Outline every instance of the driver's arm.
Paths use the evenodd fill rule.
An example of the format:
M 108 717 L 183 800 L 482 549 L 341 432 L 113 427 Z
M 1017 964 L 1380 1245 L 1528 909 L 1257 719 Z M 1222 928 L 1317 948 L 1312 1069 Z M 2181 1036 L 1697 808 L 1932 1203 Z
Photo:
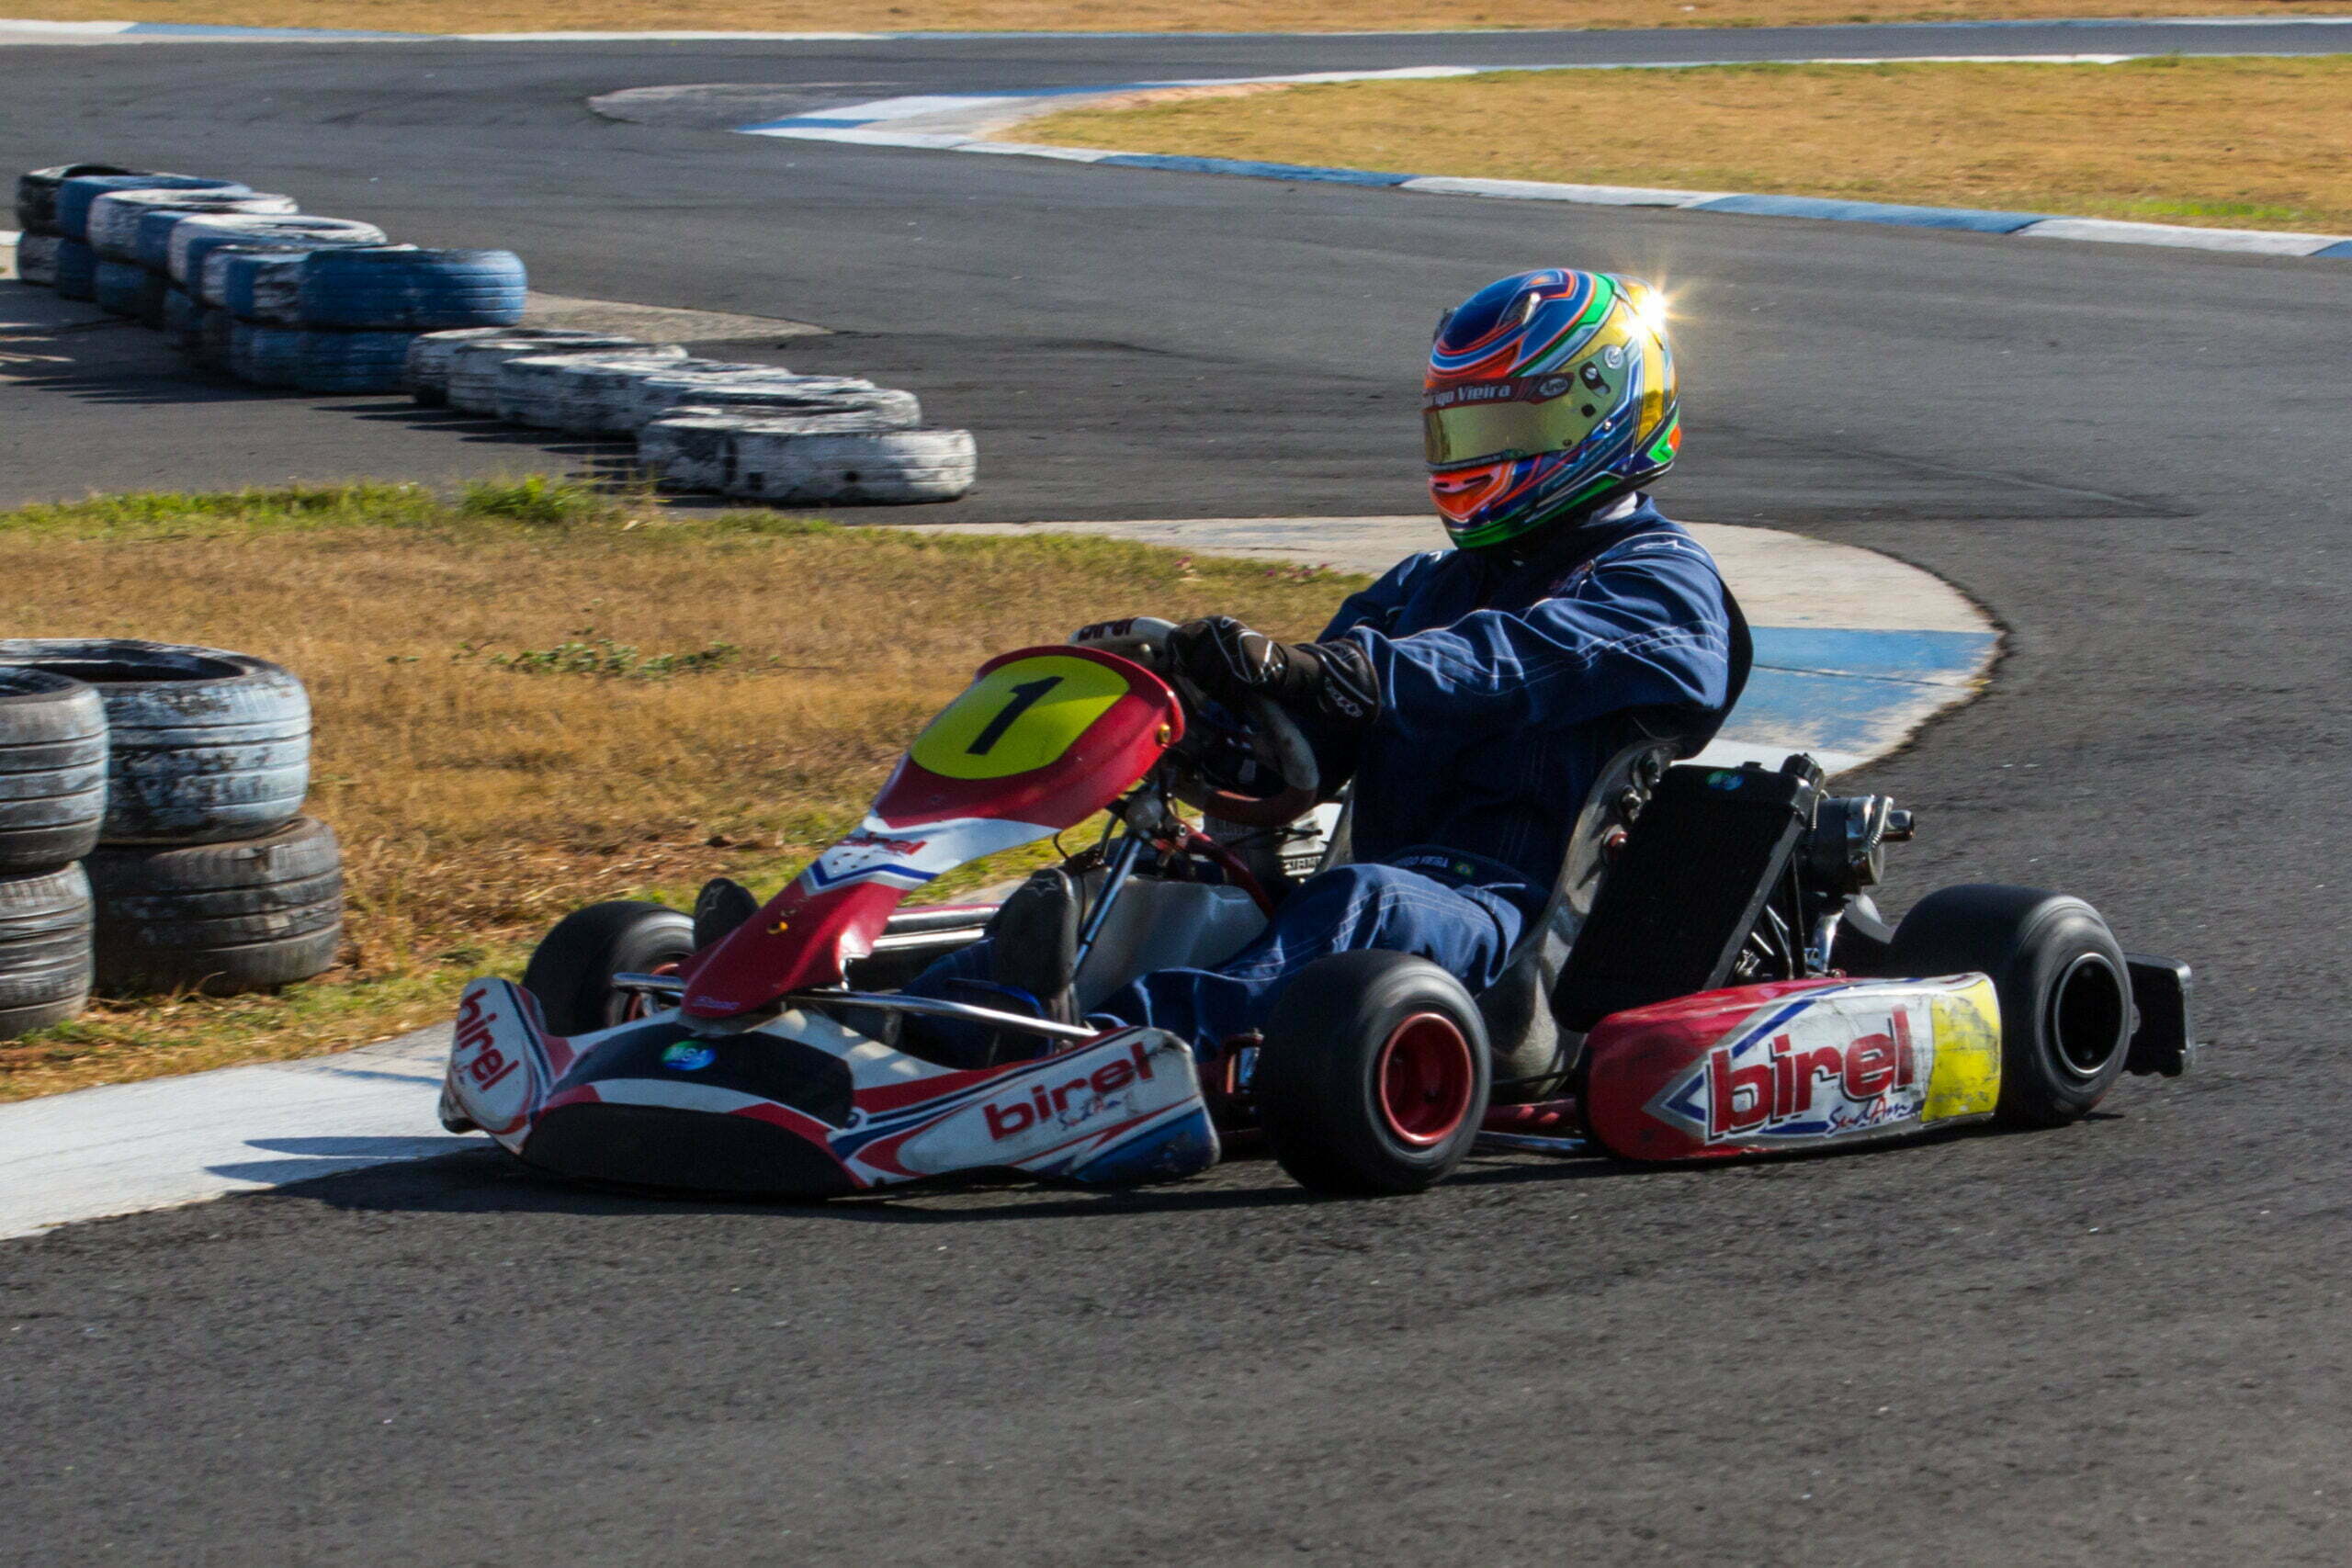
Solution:
M 1629 707 L 1675 705 L 1720 709 L 1730 693 L 1730 630 L 1723 587 L 1712 560 L 1693 542 L 1652 534 L 1630 539 L 1604 553 L 1567 590 L 1521 611 L 1479 610 L 1445 627 L 1398 637 L 1362 621 L 1340 634 L 1365 649 L 1383 694 L 1379 730 L 1451 750 L 1470 735 L 1565 728 Z

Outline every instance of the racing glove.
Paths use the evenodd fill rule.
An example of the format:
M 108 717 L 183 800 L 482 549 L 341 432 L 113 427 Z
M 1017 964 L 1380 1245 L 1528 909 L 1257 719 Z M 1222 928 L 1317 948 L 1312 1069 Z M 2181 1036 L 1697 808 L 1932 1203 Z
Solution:
M 1167 637 L 1167 655 L 1173 667 L 1212 698 L 1232 705 L 1250 694 L 1272 699 L 1313 731 L 1333 738 L 1368 729 L 1380 710 L 1379 679 L 1368 655 L 1354 643 L 1346 641 L 1285 645 L 1251 629 L 1232 617 L 1220 615 L 1188 621 Z

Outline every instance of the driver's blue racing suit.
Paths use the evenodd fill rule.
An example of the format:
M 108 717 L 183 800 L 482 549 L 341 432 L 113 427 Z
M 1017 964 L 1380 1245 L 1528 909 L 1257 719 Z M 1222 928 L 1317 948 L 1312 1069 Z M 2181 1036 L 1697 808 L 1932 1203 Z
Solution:
M 1318 640 L 1353 639 L 1369 654 L 1378 674 L 1381 712 L 1363 741 L 1352 780 L 1351 863 L 1317 874 L 1293 891 L 1258 938 L 1216 970 L 1169 969 L 1145 976 L 1098 1003 L 1089 1021 L 1155 1025 L 1207 1048 L 1261 1027 L 1285 981 L 1316 960 L 1339 950 L 1382 948 L 1429 957 L 1477 991 L 1496 982 L 1518 938 L 1547 904 L 1577 814 L 1601 765 L 1635 734 L 1634 721 L 1701 740 L 1713 734 L 1735 696 L 1733 610 L 1714 562 L 1693 538 L 1637 494 L 1514 560 L 1459 550 L 1412 556 L 1346 602 Z M 989 973 L 985 942 L 936 964 L 910 990 L 977 1000 L 962 985 Z

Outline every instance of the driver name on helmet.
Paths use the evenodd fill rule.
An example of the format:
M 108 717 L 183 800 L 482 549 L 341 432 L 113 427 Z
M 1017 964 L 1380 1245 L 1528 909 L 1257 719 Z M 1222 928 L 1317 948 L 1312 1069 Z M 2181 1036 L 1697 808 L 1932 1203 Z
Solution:
M 1505 277 L 1479 291 L 1445 317 L 1436 333 L 1424 385 L 1424 429 L 1432 497 L 1455 546 L 1472 550 L 1503 547 L 1555 522 L 1588 513 L 1665 474 L 1681 442 L 1675 369 L 1664 330 L 1665 299 L 1646 283 L 1611 274 L 1546 268 Z

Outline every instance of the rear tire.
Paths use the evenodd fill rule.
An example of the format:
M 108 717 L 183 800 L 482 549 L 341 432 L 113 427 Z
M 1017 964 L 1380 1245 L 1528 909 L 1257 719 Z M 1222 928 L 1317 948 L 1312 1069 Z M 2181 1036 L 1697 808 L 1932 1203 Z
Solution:
M 526 967 L 521 985 L 538 1002 L 548 1032 L 562 1037 L 586 1033 L 629 1021 L 639 998 L 613 989 L 611 977 L 621 973 L 648 973 L 682 962 L 695 951 L 692 919 L 684 913 L 647 900 L 614 900 L 590 906 L 563 918 L 538 944 Z
M 1884 973 L 1898 976 L 1932 976 L 1973 971 L 1986 974 L 1995 985 L 2001 1013 L 2003 1070 L 1996 1120 L 2011 1126 L 2053 1127 L 2079 1120 L 2098 1104 L 2123 1071 L 2134 1022 L 2128 970 L 2120 945 L 2098 912 L 2080 898 L 2012 886 L 1972 885 L 1938 890 L 1914 906 L 1899 925 L 1883 964 Z
M 1328 1195 L 1379 1195 L 1420 1191 L 1446 1177 L 1471 1150 L 1491 1094 L 1492 1065 L 1484 1022 L 1472 997 L 1455 977 L 1429 960 L 1394 952 L 1369 950 L 1337 953 L 1311 964 L 1288 984 L 1268 1021 L 1251 1087 L 1258 1115 L 1278 1162 L 1302 1186 Z

